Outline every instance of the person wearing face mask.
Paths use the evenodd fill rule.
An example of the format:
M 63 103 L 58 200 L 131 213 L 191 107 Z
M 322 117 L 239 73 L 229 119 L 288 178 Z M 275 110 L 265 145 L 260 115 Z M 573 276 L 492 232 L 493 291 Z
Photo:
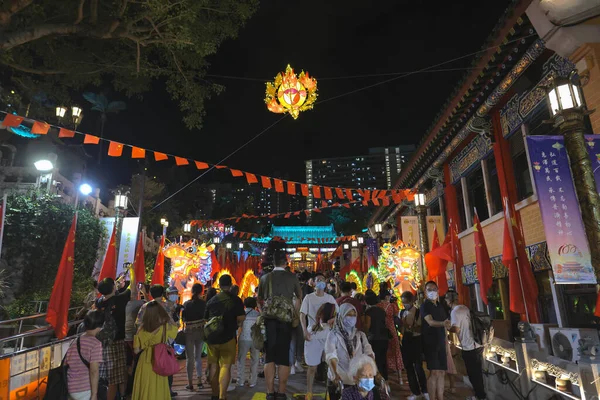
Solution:
M 334 298 L 330 294 L 325 293 L 326 285 L 324 274 L 318 273 L 315 277 L 315 292 L 309 294 L 303 299 L 300 310 L 301 316 L 300 320 L 304 336 L 304 353 L 305 361 L 308 366 L 307 377 L 307 398 L 312 400 L 312 388 L 317 367 L 321 362 L 325 344 L 326 335 L 321 334 L 317 335 L 314 334 L 314 328 L 321 323 L 317 317 L 319 309 L 325 304 L 333 304 L 337 309 L 337 304 Z
M 434 400 L 442 400 L 444 391 L 445 377 L 447 366 L 446 326 L 448 318 L 447 312 L 439 300 L 438 286 L 435 282 L 430 281 L 425 284 L 425 291 L 426 299 L 420 309 L 422 324 L 422 336 L 423 350 L 427 364 L 427 367 L 431 374 L 427 382 L 429 397 Z
M 360 356 L 365 355 L 374 360 L 375 356 L 365 334 L 356 328 L 357 314 L 356 309 L 350 303 L 346 303 L 340 306 L 333 329 L 328 334 L 325 345 L 325 357 L 329 367 L 328 374 L 328 390 L 331 400 L 339 399 L 340 396 L 337 390 L 339 381 L 348 386 L 356 384 L 355 378 L 350 372 L 350 365 L 353 359 Z M 381 376 L 379 374 L 376 380 L 380 380 Z
M 391 295 L 387 282 L 380 283 L 380 301 L 376 306 L 384 310 L 386 316 L 385 323 L 390 335 L 390 339 L 387 354 L 387 363 L 388 371 L 396 371 L 400 377 L 400 372 L 404 367 L 400 349 L 400 343 L 397 332 L 394 319 L 399 314 L 399 308 L 397 302 L 390 301 Z
M 404 308 L 399 314 L 402 324 L 402 346 L 401 350 L 403 359 L 407 374 L 409 386 L 412 394 L 406 400 L 415 400 L 422 395 L 425 399 L 429 399 L 426 376 L 423 369 L 421 331 L 421 325 L 420 310 L 414 306 L 415 298 L 414 294 L 409 291 L 402 293 L 401 298 Z
M 354 377 L 355 385 L 348 387 L 343 390 L 341 400 L 381 400 L 388 399 L 386 395 L 381 393 L 376 387 L 375 383 L 377 372 L 377 368 L 372 358 L 362 355 L 354 358 L 350 365 L 350 374 Z

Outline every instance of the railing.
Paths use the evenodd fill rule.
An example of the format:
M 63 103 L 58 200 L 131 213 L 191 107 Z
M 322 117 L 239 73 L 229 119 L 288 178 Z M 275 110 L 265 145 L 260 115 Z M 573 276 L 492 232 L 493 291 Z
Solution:
M 14 341 L 13 352 L 23 351 L 25 337 L 28 337 L 42 334 L 48 332 L 50 332 L 54 329 L 48 325 L 23 332 L 22 331 L 25 321 L 38 319 L 46 316 L 48 313 L 41 313 L 28 316 L 2 321 L 0 321 L 0 327 L 15 324 L 19 324 L 16 333 L 10 336 L 4 338 L 0 338 L 0 349 L 3 349 L 6 344 Z M 76 316 L 84 307 L 74 307 L 68 310 L 69 312 L 74 311 Z M 80 323 L 82 321 L 80 320 L 69 322 L 69 326 Z

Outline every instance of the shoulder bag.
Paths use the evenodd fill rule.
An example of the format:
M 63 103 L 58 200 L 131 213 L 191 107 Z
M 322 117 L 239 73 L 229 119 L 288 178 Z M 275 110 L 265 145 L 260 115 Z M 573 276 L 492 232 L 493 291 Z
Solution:
M 297 311 L 293 304 L 292 300 L 283 296 L 274 296 L 272 289 L 272 272 L 267 277 L 267 294 L 262 311 L 262 316 L 267 319 L 274 319 L 284 323 L 291 323 L 293 327 L 297 327 L 299 322 L 299 316 Z
M 166 331 L 167 327 L 165 323 L 163 326 L 163 331 L 162 342 L 153 346 L 152 362 L 153 370 L 157 375 L 164 376 L 168 376 L 175 375 L 179 370 L 179 365 L 175 355 L 174 349 L 166 343 Z

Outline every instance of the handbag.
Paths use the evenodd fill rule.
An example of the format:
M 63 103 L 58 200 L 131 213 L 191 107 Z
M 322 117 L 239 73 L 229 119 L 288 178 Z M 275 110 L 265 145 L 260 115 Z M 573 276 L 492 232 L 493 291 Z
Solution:
M 107 400 L 108 383 L 107 379 L 100 377 L 98 383 L 97 400 Z M 78 337 L 76 341 L 77 348 L 78 354 L 81 360 L 88 369 L 90 369 L 90 363 L 83 357 L 81 353 L 80 342 L 80 337 Z
M 166 323 L 163 327 L 163 333 L 162 342 L 157 344 L 152 347 L 153 352 L 152 357 L 152 366 L 153 370 L 157 375 L 164 376 L 171 376 L 179 372 L 179 365 L 175 355 L 174 349 L 166 343 Z
M 65 362 L 66 354 L 65 354 L 60 365 L 56 368 L 50 369 L 48 375 L 44 400 L 64 400 L 68 399 L 68 389 L 67 374 L 68 366 Z
M 283 296 L 273 296 L 272 287 L 272 276 L 270 273 L 267 278 L 267 294 L 262 311 L 262 316 L 267 319 L 274 319 L 284 323 L 291 323 L 293 328 L 294 327 L 298 326 L 299 320 L 299 316 L 291 300 Z

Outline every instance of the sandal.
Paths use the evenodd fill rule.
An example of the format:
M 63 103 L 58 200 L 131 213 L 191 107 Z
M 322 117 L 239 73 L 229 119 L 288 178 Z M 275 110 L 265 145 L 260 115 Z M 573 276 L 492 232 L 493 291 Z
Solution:
M 194 389 L 193 385 L 187 385 L 186 384 L 185 389 L 190 391 L 194 391 Z

